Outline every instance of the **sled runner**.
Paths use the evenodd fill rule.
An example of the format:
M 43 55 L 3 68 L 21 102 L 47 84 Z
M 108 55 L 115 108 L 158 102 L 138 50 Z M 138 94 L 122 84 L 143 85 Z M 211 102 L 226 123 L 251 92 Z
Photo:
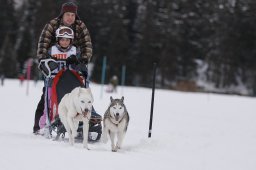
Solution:
M 55 132 L 56 134 L 55 140 L 58 140 L 60 136 L 65 137 L 65 133 L 66 131 L 64 125 L 62 124 L 58 115 L 58 105 L 65 94 L 69 93 L 76 87 L 85 87 L 87 75 L 86 70 L 82 70 L 82 72 L 75 71 L 81 68 L 86 68 L 86 66 L 81 64 L 73 66 L 68 66 L 62 69 L 55 74 L 53 70 L 49 69 L 44 75 L 46 76 L 45 83 L 45 106 L 44 115 L 45 117 L 41 116 L 40 122 L 45 125 L 45 136 L 52 137 L 52 132 Z M 98 114 L 97 114 L 93 108 L 91 118 L 89 124 L 89 130 L 88 141 L 97 141 L 100 139 L 102 132 L 102 124 L 101 126 L 102 117 Z M 78 128 L 78 138 L 83 138 L 82 127 L 82 121 Z M 65 62 L 65 59 L 60 62 Z

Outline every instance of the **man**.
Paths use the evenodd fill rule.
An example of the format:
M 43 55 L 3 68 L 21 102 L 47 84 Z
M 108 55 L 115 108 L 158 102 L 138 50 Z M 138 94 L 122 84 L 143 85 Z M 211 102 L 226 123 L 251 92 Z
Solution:
M 90 35 L 88 30 L 85 24 L 80 20 L 78 15 L 77 12 L 77 6 L 72 2 L 67 2 L 62 5 L 62 7 L 60 15 L 56 18 L 52 20 L 47 24 L 45 26 L 39 38 L 37 56 L 41 59 L 47 57 L 48 50 L 51 46 L 55 44 L 56 40 L 55 35 L 55 31 L 61 26 L 67 26 L 73 29 L 75 35 L 73 44 L 78 48 L 80 48 L 81 56 L 83 58 L 88 60 L 86 61 L 90 61 L 92 54 L 92 45 Z
M 52 19 L 49 23 L 47 23 L 41 33 L 38 44 L 37 56 L 39 60 L 39 61 L 48 58 L 48 49 L 56 43 L 56 37 L 55 33 L 57 29 L 61 26 L 66 26 L 71 28 L 74 32 L 74 40 L 73 45 L 77 47 L 78 50 L 80 50 L 80 62 L 85 63 L 89 62 L 92 56 L 92 45 L 90 35 L 88 30 L 85 24 L 80 19 L 77 13 L 77 5 L 72 2 L 63 3 L 60 14 L 57 18 Z M 42 116 L 44 109 L 44 92 L 45 90 L 43 88 L 43 93 L 37 107 L 35 115 L 33 131 L 36 135 L 40 129 L 39 124 L 40 117 Z

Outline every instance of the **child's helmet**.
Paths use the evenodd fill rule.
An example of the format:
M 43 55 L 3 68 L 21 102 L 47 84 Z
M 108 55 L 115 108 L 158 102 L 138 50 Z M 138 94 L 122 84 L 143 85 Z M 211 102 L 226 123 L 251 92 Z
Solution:
M 68 38 L 72 40 L 73 38 L 74 40 L 74 33 L 72 29 L 68 27 L 64 26 L 59 27 L 56 31 L 56 38 L 58 42 L 58 38 Z

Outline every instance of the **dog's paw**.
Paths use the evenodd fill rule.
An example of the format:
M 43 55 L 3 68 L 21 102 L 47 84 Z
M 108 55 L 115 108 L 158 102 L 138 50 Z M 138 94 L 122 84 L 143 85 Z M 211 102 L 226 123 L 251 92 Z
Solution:
M 83 145 L 83 149 L 84 148 L 88 150 L 90 150 L 90 149 L 87 145 Z
M 119 148 L 120 150 L 120 147 L 116 146 L 112 146 L 112 152 L 117 152 Z
M 112 149 L 112 152 L 117 152 L 118 149 L 114 148 L 116 149 Z

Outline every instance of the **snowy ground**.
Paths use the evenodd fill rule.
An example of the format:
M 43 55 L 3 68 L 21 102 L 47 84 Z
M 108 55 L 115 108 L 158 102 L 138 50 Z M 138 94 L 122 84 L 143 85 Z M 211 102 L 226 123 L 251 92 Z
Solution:
M 138 169 L 155 170 L 159 169 L 164 170 L 256 170 L 256 113 L 255 111 L 256 99 L 247 97 L 218 95 L 212 94 L 189 93 L 161 90 L 156 90 L 152 139 L 147 138 L 150 107 L 151 93 L 150 89 L 126 87 L 124 89 L 118 88 L 119 93 L 113 95 L 113 97 L 120 97 L 124 95 L 127 108 L 131 118 L 130 123 L 123 147 L 119 152 L 115 153 L 110 151 L 110 143 L 105 144 L 101 143 L 89 144 L 90 150 L 83 149 L 81 143 L 77 143 L 74 147 L 69 146 L 67 141 L 62 141 L 58 142 L 38 136 L 32 135 L 32 129 L 35 109 L 41 95 L 42 81 L 35 87 L 32 81 L 29 85 L 29 95 L 26 95 L 27 84 L 20 86 L 18 80 L 6 80 L 5 85 L 0 88 L 0 103 L 1 108 L 0 129 L 0 167 L 4 170 L 80 170 L 91 169 L 95 170 L 99 169 L 108 170 L 131 170 Z M 101 86 L 94 84 L 91 85 L 95 100 L 94 106 L 98 112 L 102 115 L 108 107 L 110 94 L 104 93 L 101 99 Z

